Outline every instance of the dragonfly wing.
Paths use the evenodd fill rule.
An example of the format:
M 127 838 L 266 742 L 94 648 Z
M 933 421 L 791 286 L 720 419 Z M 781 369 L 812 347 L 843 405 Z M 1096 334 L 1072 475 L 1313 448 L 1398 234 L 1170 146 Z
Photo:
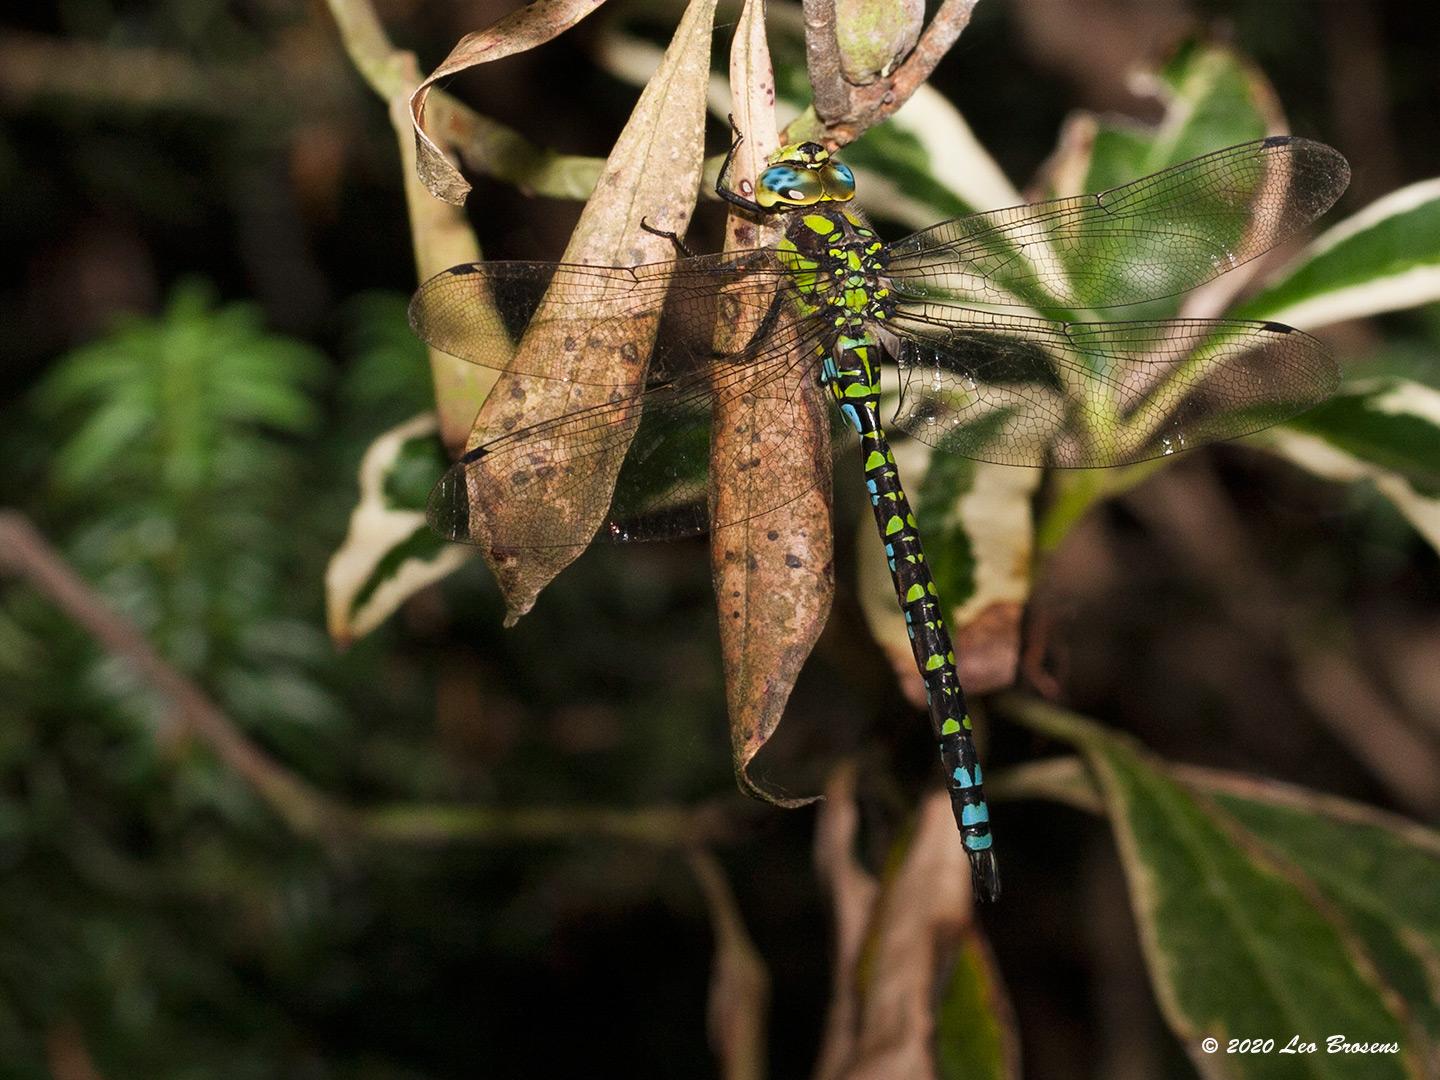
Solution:
M 898 333 L 901 398 L 894 425 L 938 449 L 1001 464 L 1103 467 L 1135 462 L 1251 433 L 1293 416 L 1330 396 L 1338 382 L 1338 367 L 1324 346 L 1312 337 L 1281 324 L 1235 320 L 1182 320 L 1115 322 L 1062 322 L 1004 315 L 931 302 L 899 314 L 891 328 Z
M 947 298 L 998 305 L 1067 310 L 1121 306 L 1175 295 L 1196 287 L 1282 243 L 1331 207 L 1349 183 L 1349 167 L 1343 156 L 1323 143 L 1280 135 L 1220 150 L 1103 192 L 980 213 L 943 222 L 890 245 L 889 268 L 897 293 L 914 298 Z
M 677 305 L 686 306 L 687 299 L 708 296 L 740 280 L 772 281 L 783 273 L 770 251 L 760 250 L 626 267 L 530 262 L 487 262 L 457 265 L 422 283 L 410 305 L 410 321 L 415 333 L 433 347 L 468 362 L 513 374 L 577 385 L 628 385 L 632 365 L 621 365 L 625 377 L 617 378 L 611 365 L 593 362 L 596 350 L 619 350 L 648 360 L 654 340 L 653 317 L 673 295 Z M 758 303 L 769 302 L 759 289 L 737 293 L 742 304 L 748 295 Z
M 822 404 L 813 374 L 817 326 L 793 322 L 788 313 L 788 293 L 770 284 L 758 329 L 732 353 L 719 353 L 709 344 L 718 318 L 733 318 L 732 303 L 751 304 L 730 294 L 718 298 L 714 286 L 703 295 L 670 296 L 657 340 L 657 365 L 644 389 L 494 436 L 468 452 L 439 482 L 429 500 L 430 525 L 449 539 L 482 544 L 498 551 L 585 546 L 594 538 L 627 541 L 669 538 L 701 532 L 710 526 L 706 509 L 713 418 L 718 405 L 762 401 L 769 406 L 757 417 L 751 449 L 712 466 L 736 476 L 750 494 L 745 512 L 714 522 L 717 527 L 780 507 L 815 486 L 814 466 L 804 471 L 786 457 L 791 435 Z

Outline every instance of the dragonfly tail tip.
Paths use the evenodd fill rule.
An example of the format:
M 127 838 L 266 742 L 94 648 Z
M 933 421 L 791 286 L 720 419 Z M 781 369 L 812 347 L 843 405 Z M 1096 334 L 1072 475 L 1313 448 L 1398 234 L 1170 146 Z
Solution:
M 1000 897 L 1001 885 L 997 859 L 992 851 L 985 850 L 976 852 L 969 852 L 973 886 L 977 899 L 986 902 L 994 902 Z

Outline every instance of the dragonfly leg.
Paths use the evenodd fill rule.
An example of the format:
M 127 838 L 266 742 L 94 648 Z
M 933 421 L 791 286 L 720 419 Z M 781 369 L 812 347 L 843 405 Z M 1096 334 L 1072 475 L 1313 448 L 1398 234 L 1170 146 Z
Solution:
M 649 233 L 669 240 L 682 258 L 693 258 L 696 254 L 686 245 L 681 237 L 675 232 L 658 228 L 649 224 L 643 216 L 639 223 L 641 229 Z
M 743 137 L 732 114 L 729 118 L 731 124 L 733 140 L 717 178 L 715 188 L 716 194 L 726 201 L 748 212 L 762 216 L 767 213 L 764 207 L 740 194 L 729 187 L 728 180 L 736 152 L 743 141 Z

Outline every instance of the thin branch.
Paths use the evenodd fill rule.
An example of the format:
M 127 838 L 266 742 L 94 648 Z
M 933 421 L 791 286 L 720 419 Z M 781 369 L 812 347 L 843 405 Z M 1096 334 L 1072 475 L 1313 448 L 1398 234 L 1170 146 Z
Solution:
M 430 845 L 462 841 L 487 843 L 565 841 L 581 836 L 663 848 L 684 848 L 700 842 L 717 839 L 729 831 L 715 807 L 644 807 L 626 810 L 600 806 L 573 806 L 505 808 L 404 804 L 364 812 L 361 822 L 365 835 L 374 840 Z
M 0 510 L 0 571 L 26 581 L 90 634 L 104 649 L 128 663 L 142 679 L 171 703 L 188 730 L 265 799 L 298 834 L 334 841 L 355 839 L 424 845 L 448 842 L 520 842 L 596 838 L 676 849 L 727 839 L 734 831 L 734 816 L 718 803 L 688 807 L 647 807 L 620 809 L 597 806 L 517 808 L 429 805 L 401 805 L 360 811 L 317 791 L 251 741 L 201 688 L 162 657 L 134 624 L 115 611 L 90 585 L 76 574 L 22 513 Z
M 514 130 L 479 113 L 442 90 L 434 89 L 427 100 L 426 114 L 428 130 L 442 136 L 446 145 L 452 148 L 472 172 L 489 176 L 511 184 L 525 194 L 582 201 L 590 196 L 605 164 L 604 158 L 559 153 L 553 149 L 536 145 Z M 719 153 L 714 159 L 716 173 L 724 155 Z
M 236 727 L 196 684 L 166 661 L 132 623 L 113 610 L 96 591 L 69 567 L 22 513 L 0 510 L 0 568 L 26 580 L 96 639 L 107 651 L 126 661 L 144 680 L 172 703 L 192 734 L 208 745 L 223 762 L 252 786 L 297 832 L 307 836 L 332 837 L 345 827 L 349 814 L 273 759 Z
M 414 54 L 394 47 L 369 0 L 327 0 L 327 5 L 336 22 L 346 54 L 377 95 L 387 104 L 404 166 L 407 205 L 419 281 L 449 266 L 479 260 L 478 242 L 461 208 L 440 204 L 426 193 L 416 177 L 414 134 L 409 119 L 408 98 L 422 80 Z M 496 380 L 494 373 L 431 348 L 428 352 L 435 389 L 442 441 L 453 450 L 463 447 L 475 414 Z M 446 101 L 446 108 L 454 118 L 467 115 L 459 102 Z
M 365 0 L 326 0 L 326 4 L 337 25 L 345 52 L 361 76 L 381 99 L 388 102 L 398 94 L 408 93 L 414 84 L 407 84 L 406 62 L 410 54 L 397 49 L 390 40 L 372 4 Z
M 800 138 L 817 138 L 839 147 L 849 143 L 899 109 L 927 79 L 970 22 L 977 0 L 945 0 L 921 35 L 914 49 L 894 71 L 865 86 L 854 86 L 844 80 L 835 30 L 833 4 L 828 0 L 808 0 L 805 5 L 807 57 L 810 63 L 814 104 L 786 129 L 784 142 Z
M 293 70 L 278 62 L 259 78 L 254 65 L 205 65 L 178 51 L 66 39 L 13 31 L 0 35 L 0 98 L 23 104 L 42 97 L 59 97 L 82 102 L 141 109 L 174 109 L 232 120 L 274 119 L 283 123 L 299 113 L 307 117 L 343 111 L 348 99 L 336 82 L 334 66 Z
M 944 0 L 920 38 L 914 50 L 894 74 L 892 91 L 902 104 L 927 79 L 969 24 L 978 0 Z
M 803 0 L 804 33 L 808 74 L 812 89 L 814 110 L 823 123 L 849 116 L 850 90 L 845 81 L 837 32 L 836 0 Z

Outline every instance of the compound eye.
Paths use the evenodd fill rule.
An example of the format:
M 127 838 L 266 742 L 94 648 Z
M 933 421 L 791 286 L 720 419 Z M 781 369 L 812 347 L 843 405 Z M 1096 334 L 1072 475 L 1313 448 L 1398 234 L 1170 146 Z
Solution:
M 855 189 L 855 180 L 852 170 L 846 165 L 837 161 L 832 161 L 819 172 L 824 194 L 833 201 L 847 201 L 854 197 Z
M 760 175 L 757 181 L 756 201 L 763 207 L 769 208 L 779 205 L 806 206 L 816 203 L 825 195 L 821 178 L 813 171 L 782 164 L 768 167 Z

